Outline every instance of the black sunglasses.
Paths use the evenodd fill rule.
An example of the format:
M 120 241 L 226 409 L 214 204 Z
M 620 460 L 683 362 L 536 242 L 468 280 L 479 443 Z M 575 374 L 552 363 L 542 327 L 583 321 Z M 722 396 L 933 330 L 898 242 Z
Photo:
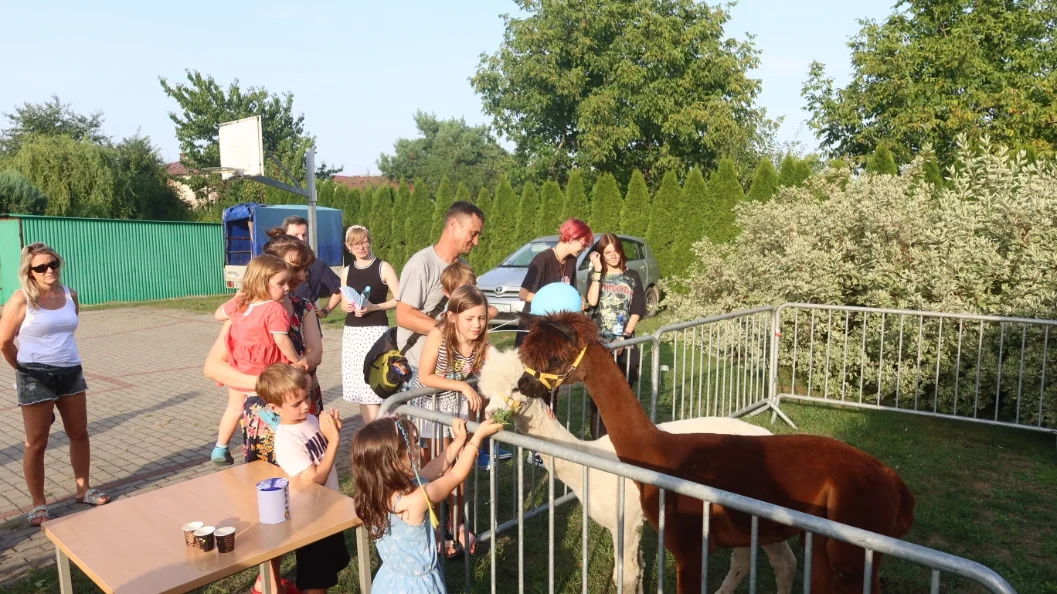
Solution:
M 47 263 L 35 266 L 31 266 L 30 270 L 39 274 L 45 273 L 48 268 L 54 270 L 58 270 L 62 264 L 57 260 L 53 260 Z

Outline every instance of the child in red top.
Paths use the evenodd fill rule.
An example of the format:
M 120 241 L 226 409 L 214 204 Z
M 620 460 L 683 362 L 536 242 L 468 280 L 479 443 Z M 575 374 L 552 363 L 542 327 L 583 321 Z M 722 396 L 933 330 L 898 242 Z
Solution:
M 231 319 L 231 327 L 227 340 L 232 366 L 241 372 L 250 375 L 258 375 L 267 367 L 276 363 L 293 363 L 307 369 L 307 362 L 298 355 L 288 334 L 290 327 L 290 317 L 282 303 L 288 296 L 290 272 L 282 259 L 269 255 L 261 255 L 251 260 L 247 267 L 240 291 L 217 312 L 217 319 Z M 234 463 L 227 446 L 241 418 L 247 392 L 229 386 L 229 402 L 218 428 L 218 440 L 210 459 L 216 464 L 226 465 Z

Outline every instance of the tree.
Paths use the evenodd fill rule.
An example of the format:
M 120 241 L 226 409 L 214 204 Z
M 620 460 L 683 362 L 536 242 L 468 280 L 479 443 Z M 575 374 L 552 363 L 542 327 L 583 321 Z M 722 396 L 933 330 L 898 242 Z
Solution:
M 534 184 L 530 180 L 524 186 L 519 205 L 515 237 L 515 243 L 519 246 L 535 238 L 536 236 L 536 225 L 540 203 L 539 195 Z
M 587 0 L 575 3 L 516 0 L 522 16 L 506 16 L 503 45 L 492 55 L 483 56 L 472 83 L 497 131 L 517 144 L 515 156 L 539 178 L 563 179 L 574 168 L 615 174 L 620 183 L 627 183 L 634 168 L 642 171 L 650 183 L 667 170 L 684 170 L 691 165 L 714 166 L 720 155 L 729 154 L 754 162 L 770 140 L 774 125 L 754 103 L 761 87 L 747 72 L 759 65 L 759 53 L 751 42 L 724 38 L 723 27 L 730 17 L 725 9 L 692 0 L 627 0 L 615 3 L 604 0 Z
M 633 236 L 645 238 L 648 234 L 651 212 L 650 194 L 644 178 L 640 171 L 635 170 L 632 174 L 625 199 L 621 208 L 619 228 L 623 233 Z
M 694 168 L 687 177 L 683 185 L 677 209 L 677 218 L 669 229 L 674 236 L 671 246 L 670 262 L 672 274 L 682 275 L 692 262 L 692 246 L 704 236 L 712 231 L 709 226 L 715 223 L 714 211 L 716 210 L 715 199 L 699 168 Z M 712 215 L 712 219 L 707 218 Z
M 464 183 L 460 183 L 456 192 L 455 199 L 456 202 L 461 201 L 472 202 L 471 196 L 468 188 Z
M 395 194 L 392 220 L 390 224 L 390 244 L 389 251 L 390 263 L 397 269 L 401 269 L 408 256 L 405 233 L 406 219 L 411 217 L 411 191 L 406 182 L 402 180 Z
M 416 179 L 414 184 L 407 215 L 405 219 L 405 230 L 407 251 L 405 261 L 418 251 L 435 241 L 440 237 L 440 232 L 432 233 L 430 225 L 435 209 L 430 193 L 430 188 L 427 182 L 421 179 Z
M 24 177 L 14 170 L 2 170 L 0 174 L 0 213 L 7 214 L 18 214 L 43 215 L 46 209 L 48 198 L 40 189 L 34 186 Z
M 745 195 L 739 180 L 734 162 L 730 159 L 722 159 L 717 170 L 710 176 L 708 189 L 709 199 L 704 210 L 704 236 L 708 238 L 715 243 L 727 243 L 734 239 L 738 233 L 735 221 L 734 207 L 745 199 Z
M 942 163 L 948 163 L 957 135 L 964 132 L 976 139 L 985 134 L 1008 144 L 1029 143 L 1044 151 L 1057 148 L 1057 104 L 1054 100 L 1054 69 L 1057 63 L 1057 2 L 966 2 L 955 0 L 903 0 L 884 22 L 866 21 L 851 42 L 852 80 L 843 88 L 835 88 L 822 63 L 814 62 L 802 91 L 811 115 L 809 124 L 821 138 L 822 146 L 838 155 L 868 156 L 882 142 L 893 148 L 897 161 L 906 162 L 930 143 Z
M 262 136 L 264 152 L 266 156 L 265 169 L 269 176 L 302 184 L 305 179 L 304 153 L 315 141 L 315 137 L 304 128 L 304 114 L 294 114 L 292 92 L 276 96 L 260 86 L 242 90 L 236 78 L 225 90 L 210 76 L 191 70 L 186 70 L 186 83 L 171 84 L 165 77 L 159 77 L 160 85 L 166 94 L 178 103 L 180 111 L 168 113 L 176 128 L 176 135 L 180 145 L 182 162 L 192 170 L 219 166 L 219 123 L 257 115 L 262 115 Z M 317 179 L 329 179 L 342 169 L 329 167 L 324 160 L 317 168 Z M 278 160 L 282 168 L 275 165 L 268 157 Z M 205 186 L 206 181 L 198 181 L 198 189 Z M 293 180 L 289 180 L 283 169 L 291 173 Z
M 443 178 L 448 177 L 451 183 L 465 183 L 471 187 L 493 187 L 499 183 L 499 176 L 503 173 L 509 173 L 513 163 L 510 154 L 494 139 L 488 126 L 470 126 L 462 119 L 438 120 L 436 116 L 419 111 L 414 116 L 416 127 L 421 136 L 411 139 L 402 138 L 395 141 L 393 155 L 382 154 L 377 161 L 378 168 L 384 176 L 392 180 L 422 178 L 438 190 Z
M 778 178 L 778 185 L 781 187 L 799 187 L 811 175 L 810 167 L 807 163 L 790 153 L 783 158 Z
M 486 239 L 488 256 L 485 261 L 488 268 L 494 267 L 497 263 L 509 255 L 509 251 L 518 247 L 514 245 L 517 229 L 517 218 L 519 210 L 519 200 L 510 182 L 505 176 L 501 176 L 487 222 L 487 230 Z
M 898 175 L 898 168 L 891 152 L 886 145 L 882 144 L 877 146 L 874 152 L 867 160 L 866 171 L 870 173 L 879 174 Z
M 479 273 L 488 268 L 484 268 L 489 260 L 488 247 L 489 237 L 493 232 L 491 225 L 492 204 L 493 200 L 491 194 L 486 187 L 481 187 L 474 202 L 481 209 L 485 216 L 485 222 L 481 244 L 471 252 L 470 258 L 470 262 L 477 271 Z
M 535 231 L 535 236 L 551 235 L 556 233 L 563 220 L 561 217 L 564 200 L 564 195 L 558 182 L 554 180 L 548 180 L 543 185 L 541 191 L 541 200 Z
M 451 185 L 447 176 L 442 176 L 436 195 L 436 200 L 431 220 L 431 238 L 439 238 L 440 234 L 443 229 L 444 217 L 447 211 L 455 201 L 454 195 Z
M 381 185 L 376 188 L 371 202 L 370 225 L 372 240 L 372 247 L 375 254 L 387 261 L 392 261 L 391 252 L 393 245 L 391 233 L 391 221 L 393 217 L 393 195 L 392 188 L 387 185 Z
M 666 277 L 673 274 L 673 254 L 676 235 L 673 231 L 679 228 L 679 211 L 682 193 L 675 171 L 669 171 L 664 176 L 657 192 L 654 197 L 650 223 L 647 235 L 647 240 L 660 264 L 662 276 Z
M 946 181 L 941 172 L 937 161 L 934 156 L 930 156 L 923 164 L 923 176 L 924 180 L 933 185 L 934 189 L 940 189 L 946 186 Z
M 579 170 L 574 170 L 570 173 L 566 187 L 565 198 L 561 211 L 561 221 L 571 218 L 577 218 L 583 220 L 587 219 L 590 211 L 587 202 L 587 195 L 585 190 L 581 173 Z
M 50 101 L 40 104 L 26 102 L 20 107 L 16 107 L 14 113 L 4 113 L 10 124 L 0 135 L 0 155 L 12 155 L 18 152 L 24 139 L 31 136 L 63 136 L 93 144 L 108 145 L 112 140 L 102 132 L 103 114 L 97 111 L 87 115 L 74 112 L 69 104 L 62 103 L 58 97 L 53 95 Z
M 131 209 L 127 217 L 132 218 L 154 220 L 186 220 L 189 215 L 189 206 L 180 199 L 171 185 L 158 149 L 152 145 L 149 137 L 139 135 L 123 139 L 113 147 L 114 168 L 118 181 L 117 190 L 123 196 L 114 198 L 117 204 L 128 204 Z M 115 212 L 108 216 L 118 216 L 119 213 Z
M 772 160 L 768 157 L 762 157 L 757 167 L 747 197 L 749 201 L 760 202 L 768 201 L 773 198 L 779 186 L 779 176 L 775 168 Z
M 603 173 L 593 187 L 589 225 L 595 233 L 617 233 L 622 231 L 619 226 L 620 216 L 624 201 L 613 175 L 608 173 Z

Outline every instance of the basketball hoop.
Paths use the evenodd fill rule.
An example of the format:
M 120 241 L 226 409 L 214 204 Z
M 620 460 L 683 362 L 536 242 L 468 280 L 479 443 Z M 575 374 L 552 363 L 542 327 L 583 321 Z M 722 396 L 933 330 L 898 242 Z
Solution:
M 262 123 L 261 116 L 257 115 L 230 122 L 220 123 L 218 138 L 220 162 L 220 168 L 212 168 L 221 172 L 222 179 L 226 180 L 235 177 L 251 177 L 264 175 L 264 156 L 262 134 Z
M 207 173 L 221 173 L 221 180 L 241 179 L 247 176 L 244 169 L 232 167 L 207 167 L 200 170 Z

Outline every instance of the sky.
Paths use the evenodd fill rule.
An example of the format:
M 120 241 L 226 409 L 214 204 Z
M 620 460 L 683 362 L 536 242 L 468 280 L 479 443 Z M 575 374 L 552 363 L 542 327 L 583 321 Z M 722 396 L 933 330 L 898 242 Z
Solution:
M 317 137 L 317 160 L 344 167 L 343 175 L 377 174 L 378 155 L 391 151 L 396 138 L 416 136 L 413 115 L 418 109 L 444 118 L 461 116 L 470 124 L 490 123 L 470 85 L 482 53 L 494 53 L 504 38 L 501 14 L 517 12 L 513 0 L 395 0 L 379 2 L 321 0 L 312 4 L 278 0 L 186 0 L 177 4 L 151 2 L 51 0 L 46 3 L 4 2 L 5 34 L 0 39 L 0 52 L 7 57 L 0 80 L 0 112 L 11 112 L 16 105 L 46 101 L 53 94 L 79 112 L 103 111 L 105 133 L 118 138 L 140 133 L 149 136 L 167 161 L 178 160 L 179 148 L 170 114 L 178 105 L 161 90 L 158 77 L 180 82 L 188 68 L 212 75 L 223 86 L 238 78 L 241 87 L 261 86 L 274 93 L 293 92 L 295 111 L 304 113 L 306 128 Z M 743 40 L 748 32 L 762 53 L 760 67 L 751 74 L 763 82 L 759 103 L 772 118 L 784 117 L 777 139 L 779 143 L 797 142 L 804 151 L 818 146 L 807 124 L 800 91 L 812 60 L 820 60 L 839 85 L 850 79 L 848 40 L 860 30 L 859 18 L 882 19 L 891 13 L 894 0 L 809 0 L 743 0 L 732 8 L 726 34 Z

